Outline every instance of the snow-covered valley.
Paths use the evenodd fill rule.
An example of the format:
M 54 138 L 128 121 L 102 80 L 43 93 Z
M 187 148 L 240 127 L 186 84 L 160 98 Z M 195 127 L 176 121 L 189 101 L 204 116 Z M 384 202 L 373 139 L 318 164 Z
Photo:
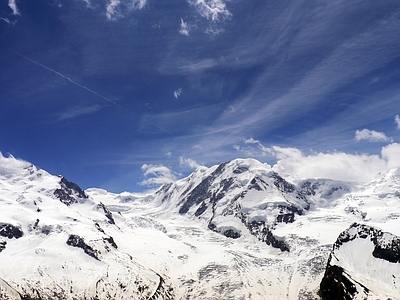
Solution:
M 0 299 L 400 299 L 400 169 L 393 169 L 377 175 L 373 181 L 366 183 L 341 182 L 317 178 L 288 182 L 268 166 L 253 159 L 238 159 L 209 168 L 200 167 L 188 177 L 162 186 L 155 193 L 141 194 L 127 193 L 115 194 L 94 187 L 85 191 L 63 177 L 54 176 L 26 162 L 0 156 Z

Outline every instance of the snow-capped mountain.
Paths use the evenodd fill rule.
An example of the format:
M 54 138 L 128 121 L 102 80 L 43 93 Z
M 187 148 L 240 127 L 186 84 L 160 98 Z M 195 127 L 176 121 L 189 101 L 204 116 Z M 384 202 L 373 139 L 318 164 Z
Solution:
M 154 271 L 138 263 L 130 254 L 119 249 L 118 241 L 114 240 L 115 232 L 122 232 L 115 223 L 113 215 L 105 205 L 92 199 L 75 184 L 62 177 L 53 176 L 35 166 L 9 158 L 8 165 L 0 166 L 0 203 L 1 207 L 0 228 L 0 299 L 153 299 L 171 299 L 171 290 L 166 279 Z
M 399 299 L 400 253 L 399 237 L 400 231 L 400 169 L 395 169 L 379 175 L 369 184 L 346 183 L 325 179 L 308 179 L 292 183 L 273 171 L 271 167 L 252 159 L 238 159 L 209 168 L 200 167 L 188 177 L 160 187 L 156 192 L 145 194 L 115 194 L 99 189 L 80 190 L 79 186 L 62 177 L 54 176 L 26 162 L 0 156 L 0 299 L 348 299 Z

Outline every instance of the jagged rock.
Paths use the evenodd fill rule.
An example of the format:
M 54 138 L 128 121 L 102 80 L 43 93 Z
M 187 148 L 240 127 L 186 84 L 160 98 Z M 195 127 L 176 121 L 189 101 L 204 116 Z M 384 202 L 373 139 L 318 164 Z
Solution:
M 352 300 L 357 293 L 357 289 L 354 283 L 349 279 L 347 274 L 344 272 L 343 268 L 334 265 L 326 269 L 325 273 L 320 285 L 320 295 L 323 300 Z
M 0 236 L 6 237 L 10 239 L 12 238 L 16 238 L 17 239 L 22 237 L 23 235 L 23 233 L 21 229 L 13 225 L 5 223 L 0 223 Z
M 288 182 L 280 176 L 276 172 L 272 172 L 270 176 L 270 177 L 274 179 L 274 184 L 281 192 L 288 193 L 293 193 L 296 189 L 296 187 L 292 184 Z
M 374 282 L 383 281 L 389 290 L 392 288 L 397 290 L 399 270 L 398 266 L 391 265 L 400 263 L 400 238 L 394 235 L 364 224 L 353 223 L 349 228 L 341 233 L 334 244 L 333 248 L 328 260 L 324 276 L 320 284 L 319 294 L 323 300 L 334 299 L 366 299 L 374 293 L 374 286 L 369 286 Z M 354 279 L 352 274 L 362 274 L 367 283 Z M 378 261 L 380 260 L 386 261 L 384 264 Z
M 294 221 L 294 213 L 292 212 L 284 214 L 279 214 L 276 219 L 278 223 L 293 223 Z
M 100 204 L 99 203 L 98 208 L 102 209 L 104 211 L 105 215 L 107 218 L 109 223 L 115 225 L 115 221 L 113 217 L 112 213 L 101 201 Z
M 400 238 L 370 226 L 356 223 L 353 223 L 348 230 L 341 233 L 338 238 L 334 245 L 334 249 L 339 249 L 341 245 L 357 238 L 361 238 L 364 239 L 369 238 L 372 242 L 374 246 L 374 249 L 372 253 L 374 257 L 386 260 L 392 263 L 400 263 Z
M 6 247 L 7 242 L 5 241 L 0 241 L 0 252 L 2 252 Z
M 282 251 L 290 251 L 289 247 L 282 237 L 281 238 L 274 236 L 270 229 L 265 225 L 265 222 L 261 221 L 253 221 L 248 224 L 247 223 L 247 227 L 250 231 L 252 235 L 256 236 L 259 240 L 264 242 L 268 245 L 271 245 L 272 247 L 280 249 Z
M 193 205 L 197 205 L 208 198 L 211 198 L 211 202 L 216 202 L 223 197 L 223 193 L 214 194 L 210 193 L 210 187 L 213 182 L 222 172 L 224 168 L 228 163 L 221 163 L 218 167 L 211 175 L 203 179 L 201 183 L 196 186 L 184 200 L 183 204 L 179 210 L 179 214 L 184 214 L 188 212 L 189 208 L 193 206 Z M 222 186 L 226 189 L 230 182 L 222 182 Z
M 118 249 L 118 247 L 113 238 L 114 237 L 109 236 L 102 239 L 107 242 L 116 249 Z
M 147 299 L 152 300 L 156 300 L 160 299 L 169 300 L 173 300 L 174 298 L 174 292 L 172 287 L 166 284 L 165 280 L 164 279 L 161 275 L 157 274 L 157 275 L 159 278 L 159 283 L 155 291 L 152 296 Z
M 55 190 L 54 194 L 60 201 L 68 206 L 70 206 L 70 205 L 78 202 L 78 199 L 84 200 L 88 198 L 88 197 L 82 189 L 76 184 L 67 180 L 66 179 L 65 177 L 61 177 L 60 184 L 61 187 Z
M 96 260 L 100 260 L 98 257 L 98 251 L 94 249 L 90 246 L 85 243 L 84 239 L 78 236 L 79 235 L 72 235 L 74 234 L 70 235 L 67 241 L 66 240 L 67 245 L 74 247 L 77 247 L 83 249 L 84 252 L 88 255 L 96 259 Z

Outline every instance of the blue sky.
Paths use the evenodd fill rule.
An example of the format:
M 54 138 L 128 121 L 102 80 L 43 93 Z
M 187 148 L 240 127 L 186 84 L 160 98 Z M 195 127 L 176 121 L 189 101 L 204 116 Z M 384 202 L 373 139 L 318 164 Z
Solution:
M 45 1 L 9 0 L 0 3 L 0 151 L 31 162 L 54 174 L 61 174 L 84 187 L 102 187 L 116 192 L 145 190 L 160 183 L 187 175 L 198 165 L 209 166 L 238 157 L 252 157 L 300 175 L 320 175 L 317 171 L 328 161 L 332 172 L 323 175 L 335 174 L 337 166 L 357 169 L 359 175 L 398 166 L 400 129 L 400 1 L 355 1 L 133 0 L 59 0 Z M 319 162 L 306 174 L 302 162 Z

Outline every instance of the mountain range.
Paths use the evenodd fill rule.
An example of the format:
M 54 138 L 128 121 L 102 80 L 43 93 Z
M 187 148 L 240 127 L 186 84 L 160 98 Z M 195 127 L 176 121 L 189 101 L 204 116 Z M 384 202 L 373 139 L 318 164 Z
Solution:
M 400 167 L 379 174 L 369 183 L 344 182 L 320 178 L 300 179 L 290 182 L 268 165 L 253 159 L 237 159 L 211 167 L 199 167 L 188 177 L 163 185 L 155 191 L 146 193 L 112 193 L 102 189 L 92 188 L 85 190 L 62 176 L 54 176 L 28 162 L 0 155 L 0 299 L 243 299 L 400 299 Z

